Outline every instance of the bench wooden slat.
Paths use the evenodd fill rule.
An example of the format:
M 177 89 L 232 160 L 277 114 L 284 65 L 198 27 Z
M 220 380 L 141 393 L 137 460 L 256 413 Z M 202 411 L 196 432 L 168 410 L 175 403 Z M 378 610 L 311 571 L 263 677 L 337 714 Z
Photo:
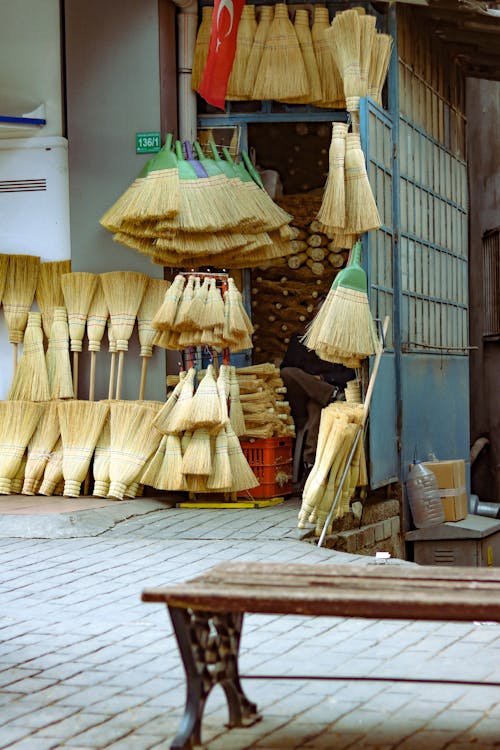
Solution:
M 227 563 L 216 566 L 206 573 L 185 583 L 156 589 L 148 589 L 143 592 L 143 601 L 163 602 L 171 606 L 218 612 L 258 613 L 368 617 L 377 619 L 488 620 L 500 621 L 500 574 L 493 569 L 450 568 L 446 567 L 374 565 L 365 566 L 293 565 L 258 563 Z

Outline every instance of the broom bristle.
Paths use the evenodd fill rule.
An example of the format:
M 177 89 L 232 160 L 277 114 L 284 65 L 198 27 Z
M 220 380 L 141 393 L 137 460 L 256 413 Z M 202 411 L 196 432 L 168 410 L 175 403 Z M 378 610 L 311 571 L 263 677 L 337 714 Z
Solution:
M 187 489 L 186 479 L 182 473 L 182 462 L 181 441 L 178 435 L 169 434 L 168 436 L 164 436 L 165 444 L 163 460 L 160 465 L 154 486 L 158 489 L 164 491 L 183 491 Z
M 80 495 L 81 484 L 85 479 L 98 438 L 102 431 L 109 407 L 106 403 L 78 400 L 59 402 L 58 410 L 63 448 L 63 459 L 64 495 L 76 497 Z
M 330 347 L 342 354 L 343 357 L 356 357 L 363 358 L 374 354 L 378 345 L 378 339 L 374 323 L 369 306 L 367 293 L 344 287 L 339 284 L 327 309 L 323 327 L 318 344 L 320 348 L 324 346 Z
M 360 25 L 360 88 L 359 97 L 366 97 L 368 90 L 371 55 L 374 41 L 376 34 L 376 20 L 375 16 L 369 15 L 364 15 L 359 17 Z
M 11 494 L 11 482 L 19 469 L 28 444 L 34 432 L 43 412 L 43 405 L 28 401 L 0 401 L 0 494 Z
M 210 36 L 213 12 L 213 6 L 202 6 L 202 19 L 197 33 L 193 57 L 191 80 L 191 86 L 194 91 L 198 91 L 202 78 L 207 59 L 210 40 Z
M 65 307 L 58 307 L 53 309 L 53 320 L 45 358 L 51 399 L 59 399 L 74 398 L 74 392 L 69 349 L 69 331 Z
M 213 470 L 207 481 L 207 489 L 211 490 L 230 491 L 232 483 L 231 467 L 228 450 L 228 441 L 226 432 L 223 427 L 217 434 L 215 438 L 215 444 L 213 464 Z
M 309 24 L 309 15 L 307 10 L 298 8 L 295 13 L 294 26 L 305 66 L 308 82 L 308 93 L 304 96 L 295 100 L 296 103 L 320 103 L 322 100 L 322 88 L 319 70 L 314 50 L 311 32 Z
M 9 255 L 7 274 L 2 299 L 5 319 L 9 334 L 9 342 L 15 344 L 22 343 L 28 319 L 28 314 L 34 299 L 40 266 L 40 257 L 27 255 Z
M 101 342 L 106 329 L 109 312 L 100 277 L 98 275 L 94 293 L 89 308 L 87 318 L 88 351 L 100 352 Z
M 246 68 L 244 82 L 242 89 L 245 93 L 245 98 L 251 99 L 257 73 L 265 46 L 271 24 L 274 14 L 274 7 L 266 5 L 260 7 L 260 14 L 251 49 Z
M 365 158 L 361 146 L 359 133 L 348 133 L 346 137 L 345 170 L 346 233 L 359 234 L 374 229 L 378 229 L 381 225 L 380 218 L 366 170 Z
M 189 327 L 186 320 L 186 316 L 194 296 L 195 290 L 195 284 L 197 289 L 199 289 L 200 283 L 198 277 L 189 276 L 189 277 L 182 293 L 178 306 L 175 319 L 172 325 L 172 329 L 179 332 Z
M 95 292 L 99 277 L 95 274 L 86 272 L 73 272 L 61 275 L 61 285 L 68 317 L 69 333 L 71 342 L 70 347 L 72 352 L 81 352 L 86 323 L 89 307 Z
M 110 448 L 110 464 L 109 468 L 110 482 L 108 496 L 122 500 L 128 486 L 138 480 L 146 462 L 156 450 L 161 440 L 161 433 L 154 428 L 152 424 L 156 412 L 150 406 L 127 402 L 112 402 L 110 406 L 110 427 L 111 431 Z
M 141 475 L 140 482 L 145 485 L 160 489 L 158 485 L 158 476 L 165 456 L 167 436 L 163 435 L 156 451 L 152 457 L 147 462 Z
M 259 482 L 248 462 L 243 452 L 238 438 L 231 425 L 227 424 L 225 428 L 228 445 L 228 452 L 231 469 L 231 492 L 239 492 L 259 486 Z
M 330 108 L 344 108 L 345 104 L 345 98 L 342 80 L 340 73 L 331 53 L 330 47 L 325 36 L 325 31 L 330 28 L 329 13 L 328 8 L 315 5 L 314 10 L 313 23 L 311 31 L 312 41 L 320 77 L 322 89 L 322 97 L 321 101 L 316 103 L 317 106 Z
M 7 399 L 16 401 L 20 400 L 41 402 L 50 400 L 50 391 L 44 350 L 41 312 L 29 312 L 27 326 L 25 332 L 22 356 L 16 368 L 8 394 Z
M 212 453 L 210 437 L 207 428 L 201 428 L 193 431 L 191 438 L 182 459 L 182 473 L 185 475 L 210 475 L 212 471 Z
M 339 12 L 334 16 L 330 28 L 325 31 L 325 37 L 330 47 L 331 53 L 337 67 L 341 74 L 346 101 L 351 97 L 361 97 L 360 44 L 360 35 L 361 17 L 355 9 Z
M 113 271 L 101 274 L 101 280 L 112 323 L 114 335 L 118 351 L 128 351 L 128 343 L 132 334 L 137 314 L 147 286 L 149 277 L 142 273 L 130 271 Z
M 271 23 L 252 93 L 252 99 L 265 100 L 287 101 L 306 96 L 308 92 L 308 79 L 300 47 L 294 27 L 289 18 L 287 5 L 279 2 L 275 7 L 274 17 Z
M 59 491 L 59 486 L 63 478 L 62 459 L 63 461 L 63 451 L 61 438 L 59 437 L 50 455 L 46 465 L 42 481 L 38 490 L 38 494 L 47 496 L 51 496 L 63 493 Z
M 209 289 L 206 302 L 204 315 L 203 328 L 211 328 L 224 325 L 224 303 L 221 293 L 217 287 L 216 281 L 213 277 L 210 281 Z
M 329 154 L 329 171 L 321 206 L 316 218 L 327 228 L 344 227 L 346 219 L 345 214 L 345 188 L 344 169 L 346 138 L 348 125 L 343 123 L 335 123 L 332 127 L 332 136 Z
M 152 319 L 152 325 L 156 330 L 165 331 L 172 330 L 185 282 L 185 276 L 178 274 L 164 296 L 164 300 Z
M 189 419 L 192 401 L 194 393 L 194 380 L 196 373 L 195 368 L 190 368 L 186 376 L 183 381 L 178 398 L 171 412 L 168 416 L 168 423 L 164 423 L 163 427 L 167 432 L 178 433 L 183 432 L 188 429 Z
M 170 286 L 170 282 L 162 279 L 149 278 L 143 298 L 137 313 L 138 329 L 139 340 L 141 348 L 140 357 L 151 357 L 153 353 L 153 346 L 157 331 L 152 325 L 153 317 L 161 305 L 166 293 Z
M 64 307 L 64 298 L 61 285 L 61 276 L 71 272 L 71 260 L 65 260 L 63 261 L 54 261 L 41 263 L 39 273 L 36 289 L 35 297 L 42 315 L 42 320 L 45 336 L 49 339 L 52 324 L 54 307 Z
M 180 372 L 180 378 L 174 389 L 163 406 L 159 410 L 153 422 L 154 427 L 163 434 L 168 433 L 169 417 L 178 399 L 183 386 L 183 381 L 186 376 L 185 372 Z
M 229 386 L 230 401 L 229 416 L 231 424 L 237 436 L 244 435 L 246 429 L 244 416 L 240 399 L 240 395 L 238 379 L 236 376 L 236 368 L 231 365 L 230 378 L 230 388 Z
M 217 388 L 217 384 L 214 378 L 214 366 L 210 364 L 192 399 L 190 413 L 187 428 L 191 430 L 204 427 L 211 428 L 220 424 L 221 418 L 221 413 L 219 395 Z M 185 472 L 188 473 L 197 473 L 195 472 Z
M 94 482 L 93 495 L 97 497 L 107 497 L 109 486 L 110 439 L 110 430 L 109 413 L 106 417 L 103 428 L 96 443 L 94 454 L 92 467 Z
M 24 482 L 25 472 L 27 460 L 27 455 L 25 451 L 18 468 L 14 476 L 11 481 L 11 487 L 10 494 L 17 495 L 21 494 L 22 487 Z
M 393 43 L 391 35 L 386 34 L 376 34 L 373 41 L 368 78 L 368 96 L 372 98 L 377 104 L 382 105 L 382 90 L 386 79 L 389 66 Z
M 226 95 L 226 100 L 235 100 L 246 99 L 248 95 L 246 84 L 246 72 L 257 29 L 257 24 L 254 5 L 244 5 L 238 27 L 236 49 L 232 67 L 228 81 Z
M 0 304 L 3 300 L 3 296 L 7 277 L 9 261 L 9 255 L 0 253 Z
M 47 463 L 51 453 L 59 437 L 60 433 L 57 405 L 55 402 L 46 402 L 43 406 L 43 412 L 28 445 L 27 454 L 27 461 L 25 471 L 25 476 L 21 494 L 34 495 L 39 487 Z
M 210 281 L 209 277 L 205 277 L 197 290 L 196 287 L 196 282 L 193 298 L 185 314 L 185 326 L 183 330 L 191 329 L 192 330 L 201 330 L 203 327 L 205 317 L 205 307 L 206 307 Z

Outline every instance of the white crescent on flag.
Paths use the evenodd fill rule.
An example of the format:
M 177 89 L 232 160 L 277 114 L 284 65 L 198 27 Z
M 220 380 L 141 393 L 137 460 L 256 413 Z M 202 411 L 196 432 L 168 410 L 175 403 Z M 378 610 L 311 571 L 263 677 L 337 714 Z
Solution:
M 234 8 L 232 0 L 221 0 L 217 12 L 216 20 L 217 24 L 217 41 L 216 45 L 217 49 L 218 49 L 223 40 L 219 37 L 219 27 L 221 15 L 223 10 L 226 9 L 229 14 L 230 24 L 228 29 L 224 37 L 225 39 L 231 33 L 233 25 L 234 15 Z

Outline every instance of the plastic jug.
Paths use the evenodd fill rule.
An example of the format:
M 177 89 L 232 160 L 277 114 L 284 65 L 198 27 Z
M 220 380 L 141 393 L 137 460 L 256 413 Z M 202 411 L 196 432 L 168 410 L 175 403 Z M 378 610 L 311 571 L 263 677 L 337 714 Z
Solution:
M 433 472 L 429 469 L 421 462 L 416 462 L 411 469 L 406 480 L 406 485 L 409 502 L 414 524 L 418 528 L 426 528 L 438 525 L 445 521 L 444 511 L 440 496 L 436 478 Z

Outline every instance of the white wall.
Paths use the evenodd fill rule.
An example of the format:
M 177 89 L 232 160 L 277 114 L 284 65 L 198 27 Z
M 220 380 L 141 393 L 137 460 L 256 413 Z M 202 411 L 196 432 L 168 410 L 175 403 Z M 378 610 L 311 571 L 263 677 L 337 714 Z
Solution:
M 63 129 L 61 83 L 60 0 L 0 0 L 0 115 L 22 114 L 42 102 L 46 103 L 46 115 L 47 125 L 38 132 L 39 136 L 62 135 Z

